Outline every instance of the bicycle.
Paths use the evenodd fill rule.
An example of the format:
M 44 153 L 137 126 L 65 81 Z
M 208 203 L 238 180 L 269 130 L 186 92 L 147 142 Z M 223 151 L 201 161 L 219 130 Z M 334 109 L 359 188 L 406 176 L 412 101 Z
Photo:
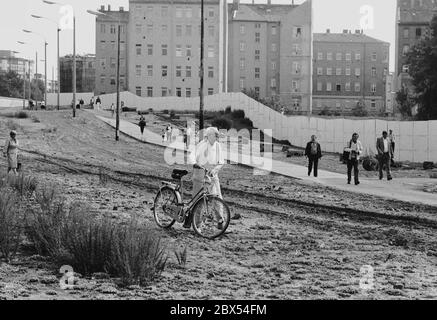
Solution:
M 209 171 L 204 168 L 200 168 L 205 171 L 204 185 L 200 191 L 188 202 L 182 201 L 181 191 L 182 189 L 182 178 L 189 173 L 185 170 L 174 170 L 171 177 L 179 182 L 178 183 L 162 182 L 162 186 L 159 191 L 154 201 L 153 211 L 155 220 L 158 226 L 164 229 L 169 229 L 177 222 L 183 224 L 189 224 L 199 236 L 209 239 L 214 239 L 219 237 L 224 234 L 229 226 L 231 217 L 228 205 L 221 199 L 214 195 L 210 194 L 209 188 L 211 185 L 211 176 Z

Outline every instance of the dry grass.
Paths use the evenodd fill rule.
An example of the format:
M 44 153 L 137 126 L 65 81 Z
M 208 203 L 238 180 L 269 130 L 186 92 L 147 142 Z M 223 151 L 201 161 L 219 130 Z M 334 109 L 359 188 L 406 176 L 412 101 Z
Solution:
M 14 257 L 19 247 L 22 238 L 23 224 L 24 226 L 22 214 L 19 209 L 18 199 L 16 195 L 12 190 L 4 188 L 0 188 L 0 256 L 8 261 Z

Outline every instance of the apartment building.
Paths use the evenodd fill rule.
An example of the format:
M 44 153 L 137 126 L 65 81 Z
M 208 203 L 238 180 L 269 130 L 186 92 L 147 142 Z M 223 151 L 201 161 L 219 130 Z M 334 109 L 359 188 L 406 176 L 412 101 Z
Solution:
M 164 97 L 168 96 L 189 97 L 199 96 L 200 80 L 200 44 L 201 0 L 174 0 L 170 1 L 148 0 L 130 0 L 130 9 L 131 13 L 128 26 L 128 58 L 129 62 L 128 71 L 129 90 L 139 96 L 146 97 Z M 226 1 L 222 0 L 204 0 L 204 16 L 205 20 L 204 29 L 204 95 L 210 95 L 220 93 L 224 91 L 226 85 L 225 76 L 225 58 L 222 52 L 225 45 L 225 22 L 227 18 Z
M 434 15 L 437 14 L 437 0 L 397 0 L 397 11 L 396 34 L 396 72 L 395 76 L 397 81 L 397 90 L 405 86 L 412 90 L 411 79 L 408 73 L 409 71 L 409 67 L 406 62 L 406 56 L 410 49 L 412 47 L 424 36 L 429 32 L 429 25 Z
M 14 51 L 6 50 L 0 50 L 0 73 L 6 73 L 10 71 L 13 71 L 17 73 L 22 77 L 25 75 L 29 78 L 29 60 L 21 58 L 16 56 Z M 34 61 L 30 60 L 30 74 L 33 78 L 34 68 Z
M 112 11 L 110 6 L 101 6 L 99 11 L 106 15 L 100 15 L 96 17 L 96 61 L 95 76 L 96 78 L 94 91 L 96 95 L 113 93 L 116 92 L 117 86 L 116 70 L 117 64 L 118 25 L 121 24 L 120 43 L 120 87 L 122 91 L 128 90 L 128 57 L 127 28 L 129 20 L 129 12 L 125 11 L 121 6 L 118 11 Z
M 88 54 L 86 55 L 76 55 L 76 88 L 77 92 L 82 93 L 95 92 L 96 76 L 96 56 L 92 54 Z M 60 81 L 60 91 L 63 93 L 73 92 L 73 55 L 68 55 L 60 58 L 60 72 L 61 76 Z M 50 84 L 48 81 L 48 85 Z
M 311 0 L 295 6 L 293 1 L 288 5 L 271 4 L 270 0 L 265 4 L 242 4 L 236 1 L 228 6 L 229 14 L 228 81 L 228 90 L 234 92 L 253 89 L 262 98 L 273 98 L 280 101 L 287 106 L 289 112 L 306 114 L 311 111 L 311 85 L 312 15 Z
M 347 29 L 340 33 L 332 33 L 328 29 L 326 33 L 314 33 L 313 98 L 313 113 L 317 114 L 324 110 L 339 114 L 350 114 L 359 102 L 364 104 L 369 114 L 378 114 L 385 113 L 386 103 L 386 88 L 389 69 L 389 43 L 372 38 L 357 30 L 353 33 Z

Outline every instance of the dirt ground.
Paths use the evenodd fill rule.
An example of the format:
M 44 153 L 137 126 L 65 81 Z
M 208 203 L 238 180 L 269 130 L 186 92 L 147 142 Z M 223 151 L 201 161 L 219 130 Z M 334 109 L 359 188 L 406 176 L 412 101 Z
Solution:
M 225 200 L 229 203 L 232 213 L 241 213 L 242 219 L 233 220 L 227 234 L 214 242 L 196 237 L 193 231 L 177 226 L 172 230 L 164 231 L 155 226 L 150 209 L 152 200 L 162 179 L 168 179 L 173 168 L 163 162 L 163 148 L 138 143 L 124 136 L 116 144 L 113 130 L 87 113 L 80 112 L 75 120 L 66 112 L 33 112 L 34 119 L 8 119 L 0 116 L 0 137 L 6 137 L 11 127 L 16 126 L 21 147 L 29 152 L 23 152 L 22 160 L 25 171 L 38 177 L 39 181 L 58 183 L 69 199 L 88 201 L 103 214 L 110 213 L 114 219 L 138 214 L 155 230 L 161 234 L 169 257 L 169 264 L 159 280 L 144 288 L 137 287 L 119 288 L 113 280 L 95 278 L 87 279 L 80 277 L 75 290 L 65 291 L 59 287 L 60 276 L 53 271 L 61 266 L 53 266 L 43 258 L 24 251 L 10 264 L 2 263 L 0 267 L 0 299 L 437 299 L 437 208 L 351 193 L 302 182 L 276 175 L 266 177 L 254 176 L 252 170 L 239 166 L 226 166 L 221 174 Z M 360 285 L 365 277 L 365 265 L 373 268 L 373 287 L 368 289 Z M 179 267 L 174 251 L 188 249 L 187 266 Z M 102 184 L 98 173 L 102 170 L 109 179 L 107 184 Z M 155 117 L 148 120 L 156 123 L 158 131 L 161 124 Z M 0 168 L 4 169 L 5 161 L 0 157 Z

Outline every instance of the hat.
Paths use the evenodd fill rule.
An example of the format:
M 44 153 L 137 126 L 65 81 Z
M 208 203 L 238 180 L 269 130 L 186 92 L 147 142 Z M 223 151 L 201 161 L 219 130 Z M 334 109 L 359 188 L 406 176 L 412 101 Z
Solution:
M 17 135 L 17 132 L 14 130 L 13 129 L 10 133 L 10 135 Z

